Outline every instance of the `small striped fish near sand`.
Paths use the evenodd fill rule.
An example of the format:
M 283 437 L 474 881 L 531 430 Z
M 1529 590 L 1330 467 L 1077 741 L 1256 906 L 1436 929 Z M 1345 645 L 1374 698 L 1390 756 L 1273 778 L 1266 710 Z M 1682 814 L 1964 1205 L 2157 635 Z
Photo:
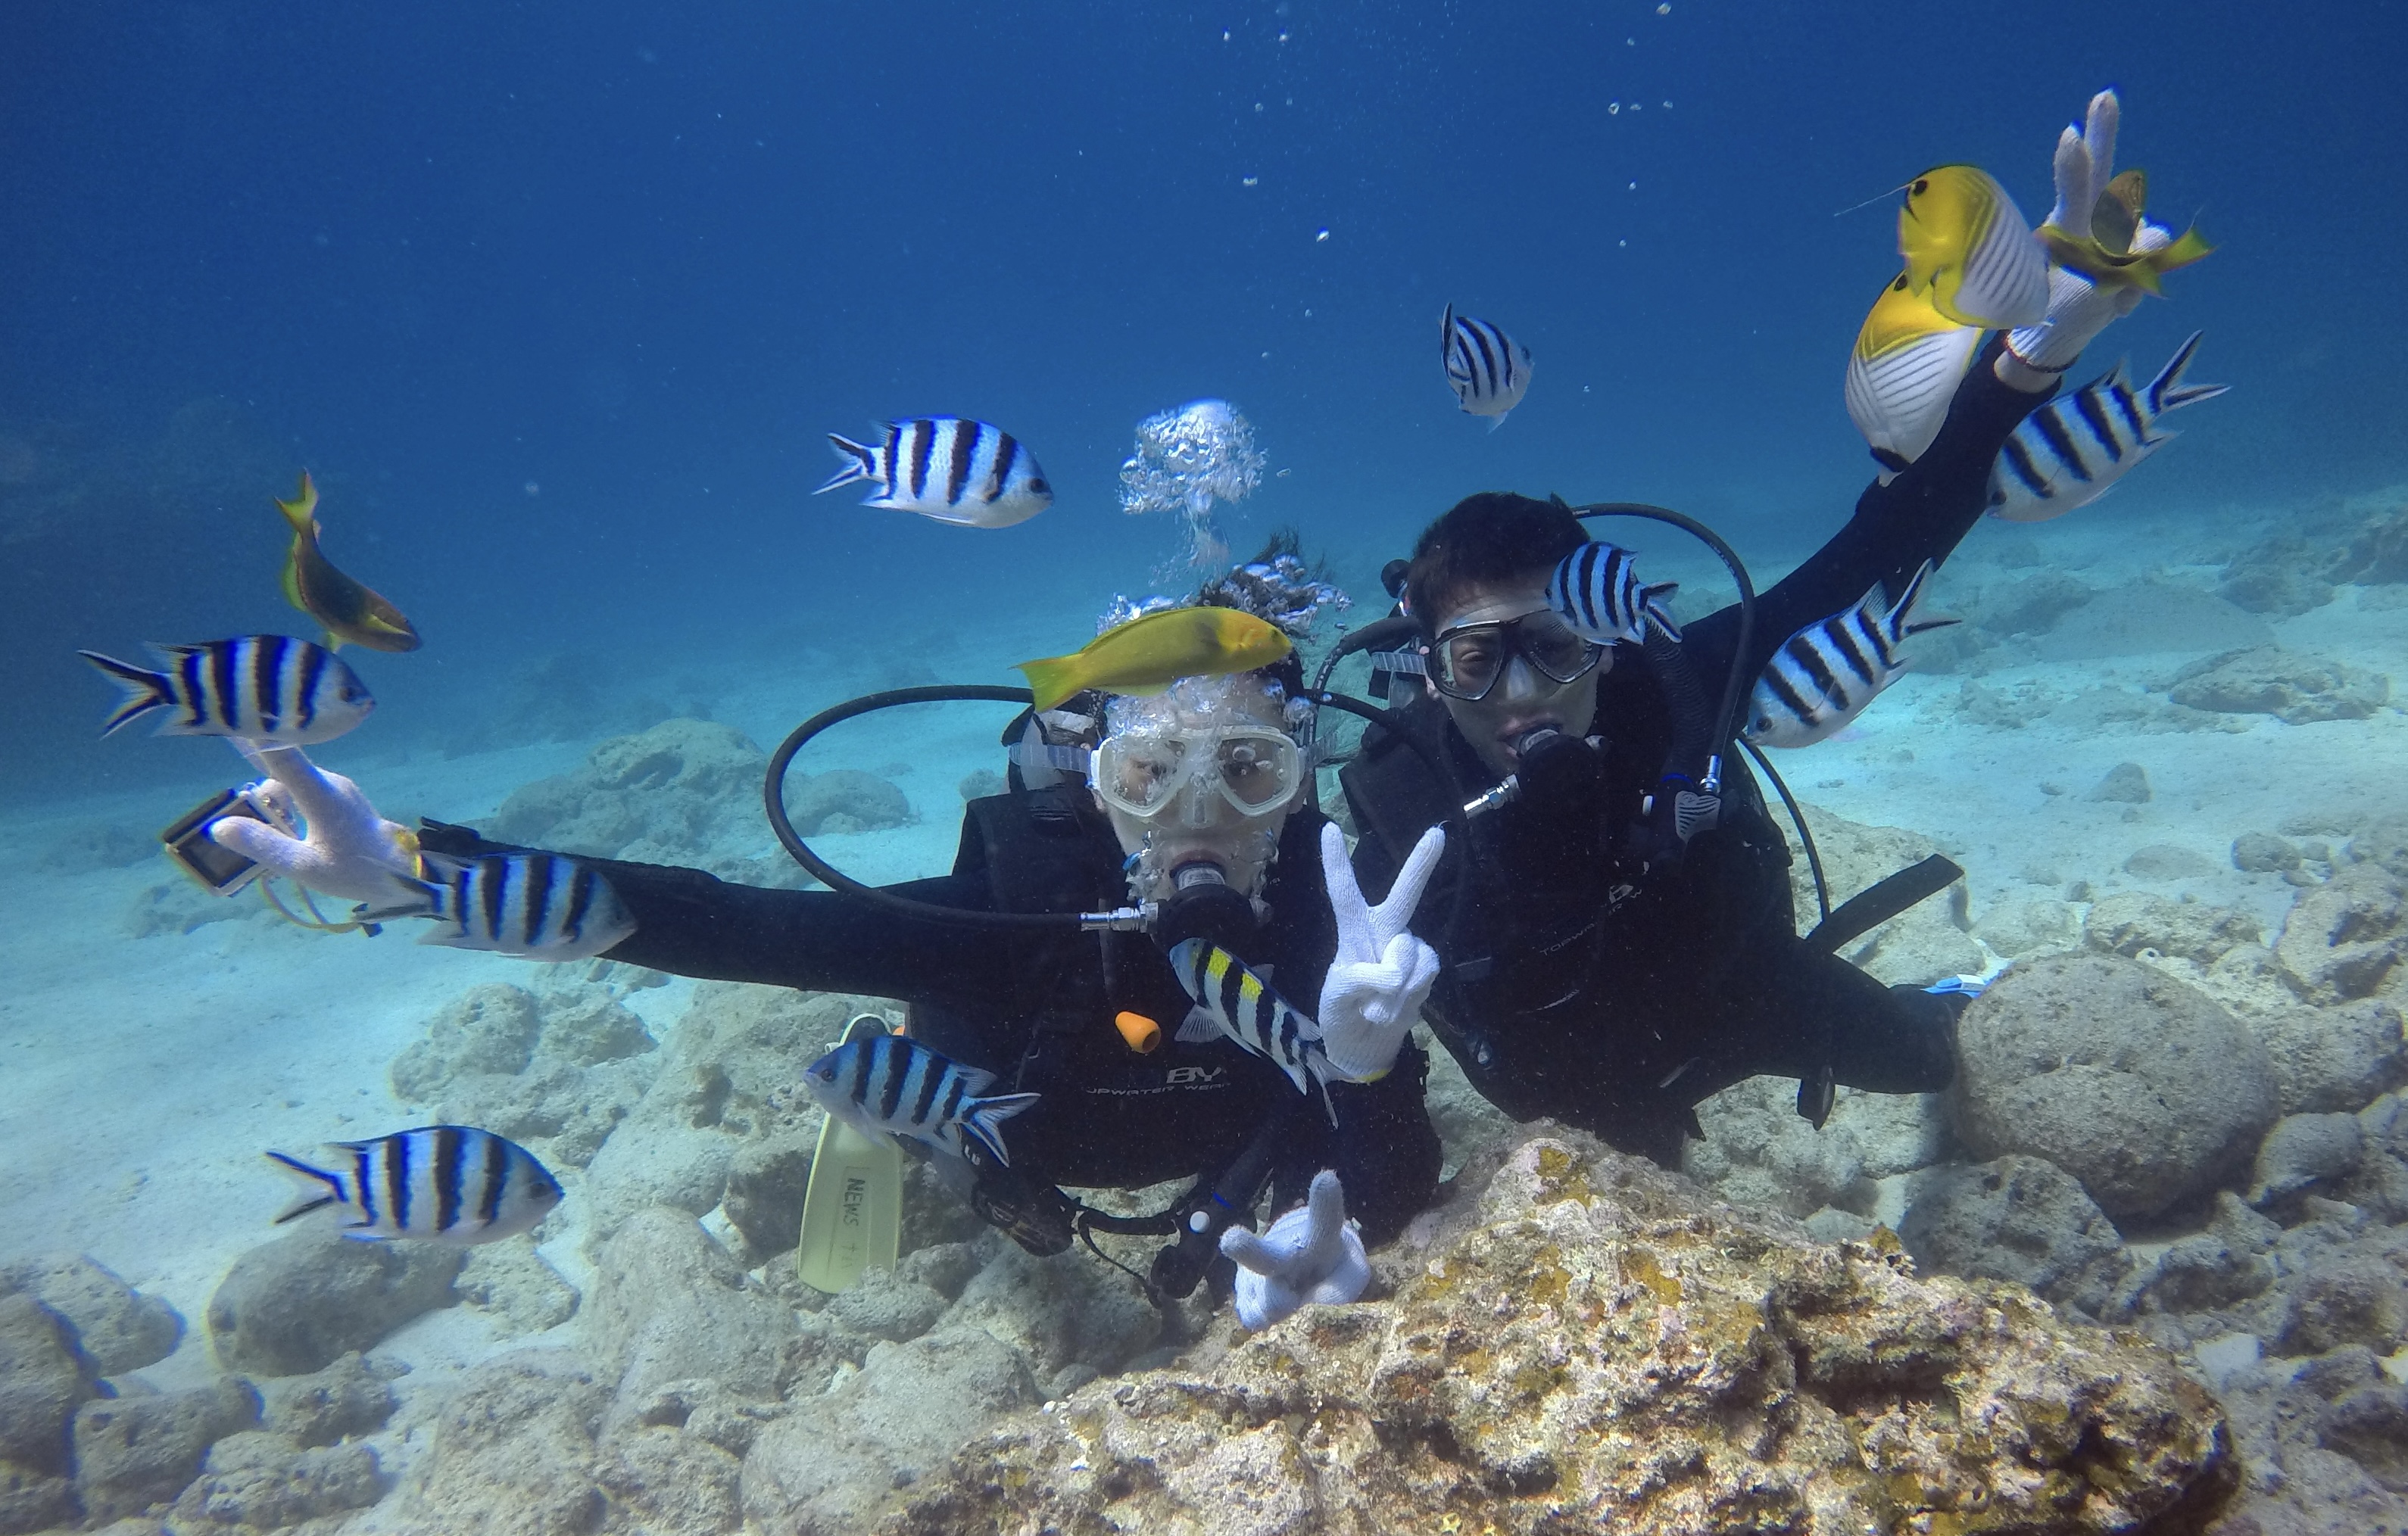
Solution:
M 278 1151 L 265 1156 L 309 1187 L 309 1193 L 274 1219 L 280 1225 L 322 1209 L 337 1209 L 352 1217 L 340 1230 L 344 1237 L 360 1241 L 421 1240 L 459 1246 L 491 1243 L 531 1230 L 556 1207 L 564 1196 L 557 1182 L 533 1155 L 500 1135 L 468 1127 L 437 1124 L 371 1140 L 327 1144 L 338 1155 L 338 1167 L 322 1168 Z

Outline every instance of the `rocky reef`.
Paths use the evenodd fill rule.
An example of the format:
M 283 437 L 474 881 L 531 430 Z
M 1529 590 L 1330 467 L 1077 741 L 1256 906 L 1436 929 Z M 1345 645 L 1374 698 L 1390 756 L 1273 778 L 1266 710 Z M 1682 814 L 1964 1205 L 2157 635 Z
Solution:
M 803 875 L 769 839 L 761 822 L 760 793 L 767 755 L 740 732 L 717 722 L 679 717 L 598 744 L 580 769 L 523 787 L 509 797 L 484 831 L 497 840 L 587 856 L 698 867 L 743 883 L 789 887 L 804 883 Z M 797 832 L 806 836 L 868 831 L 908 824 L 914 815 L 903 792 L 885 779 L 858 769 L 838 769 L 816 775 L 795 774 L 786 784 L 787 811 Z
M 2236 1479 L 2221 1415 L 2208 1392 L 2144 1340 L 2070 1325 L 2019 1288 L 1915 1277 L 1895 1241 L 1821 1246 L 1794 1227 L 1702 1201 L 1695 1188 L 1573 1134 L 1539 1134 L 1482 1159 L 1447 1205 L 1381 1262 L 1388 1295 L 1364 1305 L 1308 1312 L 1251 1338 L 1226 1328 L 1173 1365 L 1019 1414 L 912 1492 L 882 1531 L 919 1535 L 1039 1530 L 1645 1532 L 1930 1530 L 2107 1531 L 2198 1528 Z

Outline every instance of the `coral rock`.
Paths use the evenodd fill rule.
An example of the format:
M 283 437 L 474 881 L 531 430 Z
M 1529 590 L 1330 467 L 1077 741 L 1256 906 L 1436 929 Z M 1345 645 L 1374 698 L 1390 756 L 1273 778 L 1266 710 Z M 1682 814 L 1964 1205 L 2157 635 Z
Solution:
M 594 1433 L 607 1398 L 564 1352 L 527 1350 L 498 1358 L 467 1372 L 437 1419 L 425 1459 L 399 1498 L 397 1529 L 417 1536 L 583 1536 L 597 1529 L 607 1502 L 592 1473 L 595 1454 Z
M 2359 864 L 2338 875 L 2330 882 L 2302 890 L 2294 902 L 2274 949 L 2286 981 L 2307 1002 L 2323 1004 L 2373 996 L 2389 983 L 2408 948 L 2408 887 L 2379 864 Z
M 2169 693 L 2174 703 L 2201 710 L 2237 714 L 2268 714 L 2291 724 L 2365 718 L 2381 707 L 2389 698 L 2389 679 L 2385 676 L 2334 661 L 2272 647 L 2260 647 L 2203 659 L 2177 672 Z
M 1909 1208 L 1897 1234 L 1922 1267 L 1958 1275 L 2015 1282 L 2050 1300 L 2069 1302 L 2095 1315 L 2125 1266 L 2121 1235 L 2071 1176 L 2041 1157 L 2009 1156 L 1983 1165 L 1934 1168 L 1915 1176 L 1909 1186 Z
M 174 1351 L 182 1334 L 183 1319 L 165 1301 L 143 1296 L 110 1271 L 84 1256 L 60 1252 L 0 1268 L 0 1295 L 20 1290 L 30 1294 L 71 1326 L 75 1344 L 91 1360 L 99 1375 L 112 1376 L 157 1363 Z
M 306 1375 L 270 1379 L 262 1388 L 265 1428 L 299 1448 L 332 1445 L 344 1439 L 368 1434 L 381 1428 L 394 1413 L 398 1401 L 385 1373 L 370 1367 L 357 1352 L 345 1354 L 322 1370 Z
M 1958 1133 L 1969 1149 L 1985 1160 L 2016 1153 L 2045 1158 L 2071 1173 L 2109 1216 L 2145 1216 L 2207 1192 L 2241 1170 L 2278 1115 L 2277 1092 L 2271 1061 L 2257 1038 L 2208 995 L 2149 966 L 2096 953 L 2036 960 L 2007 972 L 1967 1012 L 1959 1026 Z
M 173 1500 L 199 1473 L 205 1454 L 215 1442 L 258 1423 L 260 1396 L 246 1380 L 227 1376 L 211 1387 L 180 1392 L 90 1401 L 78 1410 L 73 1432 L 77 1491 L 87 1515 L 100 1522 L 136 1514 L 154 1504 Z
M 29 1295 L 0 1296 L 0 1487 L 14 1474 L 30 1482 L 65 1472 L 69 1464 L 68 1427 L 78 1405 L 98 1393 L 90 1361 L 74 1348 L 72 1326 Z
M 2113 767 L 2085 797 L 2091 802 L 2144 804 L 2152 800 L 2152 789 L 2144 768 L 2136 762 L 2125 761 Z
M 368 1349 L 403 1324 L 454 1301 L 453 1284 L 466 1255 L 459 1248 L 423 1243 L 352 1242 L 325 1230 L 303 1230 L 252 1248 L 240 1258 L 211 1297 L 207 1315 L 218 1359 L 229 1369 L 270 1376 L 305 1374 L 324 1368 L 346 1351 Z
M 2220 1412 L 2168 1355 L 2134 1338 L 2073 1328 L 2021 1289 L 1916 1277 L 1893 1243 L 1820 1247 L 1792 1228 L 1705 1204 L 1692 1187 L 1571 1136 L 1536 1138 L 1512 1150 L 1477 1199 L 1462 1194 L 1390 1301 L 1306 1311 L 1251 1338 L 1223 1330 L 1174 1368 L 1090 1387 L 971 1445 L 881 1529 L 900 1536 L 1055 1529 L 1680 1532 L 1925 1530 L 2101 1533 L 2210 1515 L 2233 1481 Z
M 177 1500 L 172 1517 L 179 1536 L 223 1529 L 233 1536 L 248 1531 L 269 1531 L 368 1506 L 381 1497 L 386 1486 L 375 1452 L 359 1444 L 303 1448 L 275 1433 L 245 1430 L 222 1439 L 210 1447 L 200 1472 Z

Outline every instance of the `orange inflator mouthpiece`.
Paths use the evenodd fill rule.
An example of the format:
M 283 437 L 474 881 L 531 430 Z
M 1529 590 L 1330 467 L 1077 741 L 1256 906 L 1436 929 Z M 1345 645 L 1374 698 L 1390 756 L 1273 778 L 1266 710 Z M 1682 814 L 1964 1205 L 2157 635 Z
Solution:
M 1160 1045 L 1162 1039 L 1161 1027 L 1155 1020 L 1140 1014 L 1122 1010 L 1115 1015 L 1114 1025 L 1130 1049 L 1140 1054 L 1151 1053 Z

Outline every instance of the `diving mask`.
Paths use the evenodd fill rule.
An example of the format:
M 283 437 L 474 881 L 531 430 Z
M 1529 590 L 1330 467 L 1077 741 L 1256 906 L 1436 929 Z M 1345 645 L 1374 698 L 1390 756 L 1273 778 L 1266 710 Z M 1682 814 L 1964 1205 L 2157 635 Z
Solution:
M 1580 635 L 1551 609 L 1541 609 L 1514 618 L 1459 624 L 1441 632 L 1432 643 L 1426 665 L 1427 677 L 1443 694 L 1470 703 L 1485 699 L 1517 656 L 1543 677 L 1559 686 L 1571 684 L 1596 668 L 1607 648 Z
M 1293 739 L 1277 730 L 1258 723 L 1199 728 L 1154 728 L 1107 736 L 1096 748 L 1091 770 L 1093 787 L 1107 804 L 1138 818 L 1154 819 L 1178 802 L 1187 825 L 1201 827 L 1216 821 L 1215 795 L 1244 818 L 1262 818 L 1283 809 L 1295 796 L 1302 782 L 1301 754 Z

